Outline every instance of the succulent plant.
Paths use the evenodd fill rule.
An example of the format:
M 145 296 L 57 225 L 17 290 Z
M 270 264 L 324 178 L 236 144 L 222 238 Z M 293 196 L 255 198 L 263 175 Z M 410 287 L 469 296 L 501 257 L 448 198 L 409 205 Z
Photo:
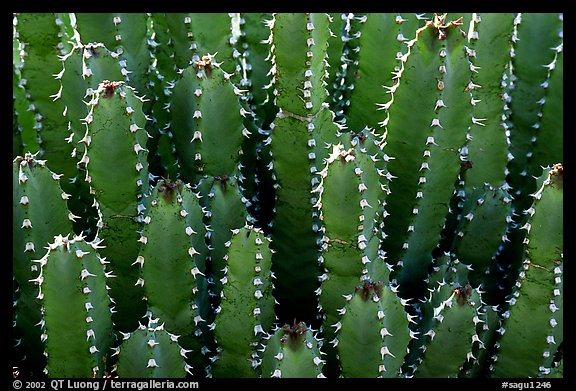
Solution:
M 341 13 L 17 13 L 13 15 L 13 366 L 23 376 L 73 377 L 282 378 L 396 377 L 447 378 L 563 377 L 563 13 Z

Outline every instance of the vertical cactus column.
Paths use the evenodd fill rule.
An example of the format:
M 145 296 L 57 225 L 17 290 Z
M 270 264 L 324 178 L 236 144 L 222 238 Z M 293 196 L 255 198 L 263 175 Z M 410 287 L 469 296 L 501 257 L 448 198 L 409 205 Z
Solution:
M 469 279 L 472 286 L 476 288 L 482 284 L 484 290 L 484 284 L 489 277 L 486 275 L 494 265 L 496 259 L 505 243 L 509 241 L 508 234 L 513 219 L 512 198 L 506 190 L 492 188 L 488 184 L 477 189 L 469 195 L 469 202 L 466 202 L 462 212 L 462 218 L 457 230 L 453 250 L 454 258 L 467 265 L 470 265 L 472 270 L 469 274 Z M 489 285 L 493 286 L 494 282 L 490 280 Z
M 71 239 L 67 236 L 58 235 L 54 237 L 54 242 L 49 244 L 48 252 L 38 261 L 40 266 L 38 275 L 34 280 L 39 286 L 39 298 L 42 303 L 43 313 L 40 325 L 42 332 L 41 339 L 45 344 L 45 352 L 47 359 L 46 374 L 52 377 L 102 377 L 107 372 L 106 360 L 114 339 L 111 315 L 111 301 L 108 295 L 107 279 L 112 274 L 105 269 L 106 260 L 97 253 L 102 247 L 98 238 L 91 242 L 86 242 L 83 237 L 77 236 Z
M 57 22 L 57 15 L 53 13 L 24 13 L 16 15 L 18 36 L 19 40 L 23 45 L 23 65 L 20 70 L 21 78 L 26 80 L 25 86 L 29 96 L 29 110 L 36 115 L 36 129 L 39 136 L 42 153 L 42 158 L 46 159 L 51 169 L 56 172 L 64 174 L 68 179 L 76 176 L 76 167 L 69 158 L 73 147 L 66 143 L 67 131 L 66 121 L 62 114 L 64 107 L 60 102 L 54 100 L 60 88 L 59 82 L 52 76 L 60 72 L 60 62 L 58 58 L 63 47 L 61 40 L 61 29 Z
M 276 299 L 281 303 L 278 310 L 280 321 L 288 323 L 295 317 L 309 323 L 313 321 L 316 310 L 315 291 L 318 287 L 317 277 L 319 273 L 317 235 L 313 230 L 313 202 L 310 192 L 319 178 L 314 178 L 323 159 L 329 153 L 324 144 L 337 133 L 338 128 L 333 121 L 333 115 L 325 106 L 327 95 L 324 85 L 326 47 L 329 34 L 328 16 L 324 14 L 295 14 L 279 13 L 268 22 L 271 30 L 267 42 L 270 46 L 271 71 L 274 77 L 270 85 L 279 111 L 271 127 L 271 149 L 276 186 L 276 199 L 274 219 L 272 225 L 273 247 L 276 252 L 273 258 L 273 269 L 278 277 L 276 288 Z
M 147 137 L 145 129 L 146 119 L 142 111 L 142 102 L 133 89 L 120 82 L 103 81 L 93 93 L 89 102 L 90 110 L 85 119 L 86 125 L 86 134 L 80 142 L 86 145 L 85 153 L 79 163 L 86 166 L 86 179 L 90 184 L 99 212 L 98 235 L 107 244 L 102 253 L 110 263 L 110 268 L 116 277 L 110 283 L 110 294 L 116 305 L 116 312 L 113 318 L 117 328 L 124 331 L 134 330 L 145 311 L 142 286 L 136 285 L 139 275 L 139 268 L 133 265 L 138 255 L 139 247 L 139 231 L 142 227 L 142 197 L 148 190 L 147 150 L 145 148 Z
M 342 145 L 334 145 L 333 150 L 326 162 L 326 166 L 320 172 L 321 181 L 314 191 L 318 196 L 317 207 L 319 211 L 319 218 L 322 224 L 322 254 L 320 259 L 324 272 L 320 277 L 321 285 L 317 292 L 319 297 L 319 305 L 323 318 L 323 334 L 328 342 L 335 339 L 335 326 L 341 316 L 340 312 L 346 303 L 345 297 L 353 292 L 363 279 L 382 277 L 387 280 L 388 274 L 383 259 L 379 258 L 380 237 L 377 233 L 377 224 L 381 216 L 380 199 L 382 192 L 380 185 L 380 174 L 374 165 L 372 158 L 357 143 L 355 148 L 345 150 Z M 333 360 L 328 360 L 330 364 L 334 364 Z
M 513 83 L 509 93 L 510 100 L 509 105 L 511 111 L 510 120 L 510 152 L 513 157 L 509 164 L 510 173 L 509 180 L 514 191 L 513 196 L 518 200 L 519 208 L 526 209 L 532 201 L 527 196 L 537 190 L 533 176 L 540 176 L 542 167 L 562 160 L 562 141 L 555 137 L 548 138 L 543 143 L 539 138 L 540 133 L 553 130 L 542 127 L 549 119 L 544 120 L 543 110 L 546 106 L 561 107 L 562 95 L 550 88 L 550 79 L 555 72 L 556 59 L 561 58 L 563 43 L 563 18 L 561 14 L 551 13 L 526 13 L 517 15 L 515 20 L 516 30 L 514 37 L 512 64 Z M 546 162 L 534 160 L 535 154 L 541 156 L 542 152 L 537 152 L 541 147 L 548 151 Z M 533 57 L 533 53 L 540 53 L 537 62 Z M 562 124 L 552 122 L 553 129 Z M 554 121 L 560 120 L 563 116 L 558 116 Z M 558 70 L 562 72 L 561 65 Z
M 227 265 L 226 258 L 228 251 L 226 245 L 232 237 L 232 231 L 242 228 L 248 219 L 247 210 L 240 186 L 236 176 L 223 175 L 214 177 L 210 176 L 205 177 L 198 185 L 199 192 L 202 197 L 199 201 L 205 210 L 206 216 L 204 220 L 207 229 L 206 240 L 209 250 L 207 257 L 208 277 L 210 281 L 212 295 L 219 296 L 222 289 L 221 278 L 225 276 L 224 269 Z M 213 303 L 218 305 L 217 300 Z
M 363 24 L 357 38 L 356 71 L 351 68 L 352 64 L 346 66 L 346 72 L 351 73 L 344 87 L 350 90 L 349 95 L 346 122 L 350 130 L 357 132 L 366 126 L 373 129 L 379 129 L 379 124 L 386 119 L 386 113 L 382 111 L 382 107 L 390 98 L 388 94 L 398 78 L 402 55 L 408 51 L 406 43 L 415 36 L 417 28 L 421 27 L 423 23 L 413 14 L 373 13 L 369 13 L 361 17 L 356 17 L 350 21 L 354 24 Z
M 550 372 L 555 353 L 563 340 L 562 304 L 563 278 L 562 270 L 563 252 L 563 166 L 558 164 L 538 178 L 539 190 L 533 195 L 534 205 L 525 212 L 533 217 L 523 228 L 528 231 L 525 244 L 525 257 L 522 271 L 515 287 L 507 302 L 508 307 L 505 311 L 503 326 L 492 377 L 517 377 L 536 376 Z
M 184 181 L 196 183 L 205 175 L 219 176 L 224 175 L 232 175 L 237 166 L 243 138 L 248 136 L 242 121 L 243 112 L 237 96 L 242 93 L 230 81 L 231 74 L 226 73 L 211 55 L 204 55 L 202 59 L 188 67 L 174 86 L 170 105 L 172 116 L 171 126 L 177 153 L 181 168 L 181 176 Z
M 214 333 L 218 347 L 218 354 L 211 373 L 215 377 L 256 377 L 259 361 L 257 348 L 263 337 L 270 328 L 275 319 L 273 289 L 273 274 L 271 270 L 272 252 L 270 248 L 270 239 L 265 237 L 262 230 L 249 226 L 245 226 L 240 229 L 234 230 L 234 234 L 227 244 L 227 249 L 225 273 L 221 280 L 223 287 L 221 294 L 221 304 L 215 309 Z
M 84 222 L 84 216 L 92 214 L 88 210 L 92 202 L 88 196 L 88 187 L 81 179 L 74 159 L 69 159 L 74 149 L 74 145 L 67 142 L 70 133 L 66 116 L 67 107 L 65 102 L 60 98 L 62 94 L 62 86 L 58 78 L 62 73 L 62 65 L 59 56 L 66 56 L 71 49 L 69 41 L 73 40 L 66 31 L 71 29 L 64 27 L 69 23 L 64 23 L 65 15 L 50 13 L 24 13 L 16 15 L 18 39 L 22 47 L 22 61 L 20 71 L 20 83 L 25 85 L 25 100 L 28 104 L 28 115 L 22 115 L 24 122 L 29 114 L 33 116 L 36 139 L 35 143 L 30 143 L 32 135 L 28 130 L 26 137 L 31 151 L 40 151 L 39 157 L 46 159 L 48 165 L 53 171 L 63 175 L 62 188 L 72 196 L 69 202 L 69 208 L 76 215 L 83 218 L 74 223 L 74 232 L 88 231 L 92 224 Z M 92 228 L 91 236 L 96 235 Z
M 40 344 L 40 334 L 41 306 L 38 296 L 38 289 L 29 281 L 37 277 L 37 266 L 32 261 L 40 258 L 46 247 L 59 233 L 72 233 L 72 220 L 77 218 L 67 209 L 67 200 L 71 196 L 63 191 L 60 185 L 61 175 L 51 171 L 44 160 L 37 159 L 35 154 L 28 153 L 23 156 L 17 156 L 13 162 L 13 258 L 12 262 L 14 279 L 17 284 L 17 300 L 18 312 L 16 317 L 15 334 L 19 338 L 18 349 L 27 360 L 13 365 L 21 367 L 24 374 L 27 368 L 38 370 L 45 366 L 45 359 L 41 353 L 43 349 Z
M 508 129 L 509 156 L 507 181 L 511 188 L 510 193 L 514 198 L 514 207 L 518 212 L 529 208 L 532 203 L 531 195 L 539 189 L 534 178 L 540 176 L 543 168 L 563 160 L 563 144 L 557 132 L 563 125 L 561 112 L 563 95 L 562 88 L 558 88 L 558 78 L 562 79 L 563 15 L 554 13 L 523 13 L 516 15 L 512 46 L 511 51 L 512 63 L 507 91 L 509 114 L 506 122 Z M 515 229 L 510 237 L 511 241 L 504 249 L 501 266 L 506 272 L 502 279 L 501 285 L 505 287 L 505 293 L 509 292 L 515 282 L 523 260 L 523 243 L 526 231 Z M 527 215 L 519 214 L 514 220 L 518 228 L 526 223 Z M 533 53 L 539 53 L 538 57 L 534 58 Z
M 208 307 L 205 281 L 201 282 L 205 274 L 205 264 L 196 261 L 196 257 L 206 252 L 201 229 L 202 221 L 197 218 L 202 215 L 196 194 L 179 180 L 162 179 L 155 185 L 146 201 L 147 209 L 144 219 L 144 225 L 139 241 L 142 245 L 135 263 L 140 264 L 141 276 L 137 283 L 143 287 L 148 309 L 163 320 L 166 330 L 180 337 L 179 342 L 182 347 L 194 351 L 195 362 L 201 362 L 200 354 L 204 347 L 201 326 L 203 320 L 200 307 Z M 202 312 L 206 313 L 208 308 L 202 308 Z M 170 281 L 169 287 L 165 282 Z
M 469 59 L 471 85 L 467 88 L 472 104 L 472 115 L 476 120 L 470 125 L 465 156 L 470 163 L 469 169 L 464 172 L 465 187 L 467 195 L 475 188 L 480 187 L 487 183 L 496 188 L 505 184 L 506 165 L 508 161 L 504 115 L 506 104 L 504 87 L 508 81 L 502 80 L 509 68 L 510 56 L 509 48 L 513 30 L 513 14 L 501 14 L 473 14 L 468 31 L 466 51 Z

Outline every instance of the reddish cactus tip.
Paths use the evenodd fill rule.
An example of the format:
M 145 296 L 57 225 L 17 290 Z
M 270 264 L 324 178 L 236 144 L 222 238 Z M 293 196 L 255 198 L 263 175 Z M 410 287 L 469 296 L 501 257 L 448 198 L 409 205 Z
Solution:
M 113 95 L 117 88 L 123 85 L 125 83 L 122 81 L 113 81 L 105 80 L 100 84 L 104 89 L 104 96 L 105 98 L 109 98 Z

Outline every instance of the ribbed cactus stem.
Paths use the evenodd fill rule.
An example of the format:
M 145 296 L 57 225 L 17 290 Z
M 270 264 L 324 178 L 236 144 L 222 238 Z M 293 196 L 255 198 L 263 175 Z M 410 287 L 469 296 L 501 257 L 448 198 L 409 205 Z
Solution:
M 200 207 L 196 195 L 179 180 L 175 181 L 164 179 L 158 182 L 148 197 L 143 229 L 139 240 L 141 248 L 134 264 L 141 269 L 141 276 L 136 283 L 143 286 L 148 308 L 163 320 L 167 331 L 180 336 L 182 346 L 189 348 L 195 345 L 202 346 L 199 337 L 201 333 L 200 324 L 205 321 L 200 314 L 198 299 L 200 286 L 205 288 L 206 284 L 198 283 L 205 276 L 205 270 L 198 267 L 195 261 L 196 256 L 201 254 L 202 248 L 196 249 L 194 245 L 194 237 L 200 235 L 191 227 L 189 215 L 199 211 Z M 170 281 L 170 286 L 166 287 L 166 281 Z
M 197 372 L 186 361 L 190 352 L 179 345 L 177 336 L 165 330 L 160 318 L 154 318 L 153 314 L 148 312 L 146 318 L 145 324 L 139 323 L 139 327 L 134 332 L 122 334 L 123 339 L 120 347 L 116 348 L 114 354 L 118 360 L 115 369 L 120 377 L 129 378 L 182 378 Z
M 85 117 L 86 133 L 80 142 L 85 145 L 86 150 L 79 164 L 86 168 L 86 180 L 90 185 L 99 215 L 99 237 L 103 239 L 107 245 L 102 254 L 111 262 L 110 269 L 119 277 L 110 283 L 111 294 L 119 308 L 113 320 L 121 330 L 133 330 L 145 311 L 142 287 L 136 284 L 139 276 L 139 268 L 133 264 L 138 255 L 139 245 L 138 241 L 143 209 L 142 200 L 143 194 L 147 193 L 149 185 L 146 143 L 148 136 L 145 130 L 146 118 L 142 111 L 142 98 L 137 96 L 132 88 L 120 82 L 106 80 L 100 84 L 91 97 L 89 114 Z
M 59 94 L 60 83 L 51 76 L 58 74 L 61 70 L 59 58 L 63 45 L 59 36 L 61 28 L 57 23 L 57 15 L 50 13 L 24 13 L 16 14 L 18 37 L 24 48 L 23 65 L 20 70 L 21 78 L 26 80 L 26 90 L 28 94 L 29 105 L 28 110 L 34 113 L 36 121 L 35 126 L 39 137 L 42 150 L 42 158 L 47 159 L 50 168 L 56 172 L 64 174 L 68 178 L 76 177 L 76 168 L 73 162 L 68 157 L 73 147 L 66 143 L 67 123 L 62 114 L 65 108 L 61 101 L 55 100 Z
M 46 371 L 49 376 L 58 377 L 102 377 L 107 369 L 105 361 L 113 342 L 112 306 L 113 302 L 108 295 L 107 279 L 115 277 L 104 267 L 108 262 L 105 258 L 100 256 L 99 251 L 102 247 L 98 238 L 91 242 L 86 242 L 83 237 L 78 236 L 72 237 L 59 235 L 54 237 L 54 241 L 48 245 L 48 252 L 38 260 L 38 275 L 33 281 L 39 285 L 38 297 L 42 303 L 42 320 L 39 324 L 42 331 L 41 339 L 45 344 L 45 353 L 48 357 Z
M 403 56 L 399 81 L 389 89 L 393 94 L 386 118 L 381 124 L 386 127 L 386 145 L 383 151 L 394 159 L 389 162 L 388 169 L 392 176 L 397 177 L 390 181 L 390 193 L 386 199 L 387 209 L 390 214 L 384 221 L 385 238 L 382 246 L 391 263 L 403 265 L 396 277 L 400 285 L 401 295 L 423 294 L 423 282 L 432 263 L 431 253 L 439 241 L 454 183 L 460 170 L 459 148 L 464 144 L 466 135 L 465 129 L 471 124 L 471 118 L 461 113 L 468 111 L 469 105 L 466 88 L 470 85 L 464 35 L 460 30 L 461 19 L 446 21 L 446 15 L 435 15 L 434 19 L 418 30 L 415 38 L 408 43 L 410 51 Z M 410 103 L 417 99 L 425 109 L 416 112 L 409 109 Z M 410 88 L 405 85 L 418 85 L 420 88 Z M 406 136 L 414 141 L 406 144 Z
M 346 123 L 351 131 L 358 131 L 365 126 L 379 130 L 379 124 L 386 118 L 386 114 L 383 110 L 386 106 L 386 102 L 390 100 L 389 90 L 398 79 L 402 55 L 408 51 L 406 43 L 414 37 L 416 29 L 424 23 L 413 14 L 369 13 L 362 16 L 354 16 L 350 23 L 360 26 L 357 33 L 356 64 L 346 64 L 346 74 L 351 73 L 348 77 L 349 83 L 344 85 L 349 92 L 348 104 Z M 373 88 L 378 85 L 382 88 Z
M 270 239 L 264 236 L 262 230 L 247 225 L 241 228 L 233 230 L 231 239 L 226 243 L 227 253 L 225 257 L 226 262 L 221 280 L 223 287 L 219 294 L 221 301 L 215 312 L 214 333 L 218 346 L 218 354 L 212 370 L 213 377 L 256 377 L 259 373 L 260 362 L 256 348 L 275 320 L 273 289 L 274 275 L 271 270 L 272 252 L 270 248 Z
M 228 250 L 226 245 L 230 240 L 234 231 L 243 227 L 247 220 L 247 201 L 242 194 L 237 176 L 222 175 L 205 177 L 198 185 L 199 191 L 202 197 L 200 201 L 206 213 L 205 223 L 207 228 L 206 242 L 210 250 L 208 254 L 207 264 L 212 294 L 219 297 L 222 288 L 221 280 L 224 276 L 224 270 L 227 264 L 226 257 Z M 213 303 L 217 305 L 217 298 Z
M 362 285 L 358 286 L 352 294 L 346 296 L 347 303 L 340 311 L 342 317 L 334 326 L 337 330 L 337 349 L 344 377 L 400 377 L 400 368 L 403 364 L 410 338 L 415 338 L 415 334 L 409 330 L 408 325 L 410 319 L 404 309 L 405 301 L 398 298 L 394 289 L 380 282 L 364 281 Z
M 262 377 L 267 378 L 271 377 L 276 378 L 320 378 L 324 377 L 322 370 L 324 362 L 321 356 L 322 353 L 319 344 L 320 340 L 314 331 L 302 322 L 297 323 L 294 321 L 293 327 L 287 324 L 282 327 L 278 327 L 274 332 L 266 337 L 261 351 L 262 369 Z
M 562 296 L 563 276 L 562 272 L 563 248 L 563 165 L 557 164 L 542 174 L 537 181 L 540 185 L 538 191 L 533 194 L 534 201 L 532 206 L 525 212 L 533 218 L 523 228 L 527 230 L 525 245 L 525 257 L 520 277 L 507 301 L 499 346 L 492 376 L 497 377 L 512 376 L 516 377 L 533 376 L 550 372 L 553 360 L 549 357 L 554 354 L 563 340 L 562 323 Z
M 41 319 L 41 305 L 38 299 L 38 288 L 29 281 L 37 277 L 37 265 L 32 261 L 40 258 L 47 244 L 52 241 L 55 236 L 62 232 L 72 233 L 72 224 L 78 217 L 71 213 L 67 206 L 67 200 L 72 196 L 63 191 L 60 185 L 62 176 L 51 171 L 48 167 L 45 160 L 38 159 L 36 154 L 27 153 L 22 156 L 18 156 L 14 159 L 12 176 L 13 180 L 13 258 L 12 263 L 14 279 L 18 288 L 18 313 L 16 319 L 16 331 L 21 340 L 20 345 L 27 362 L 21 363 L 25 368 L 28 364 L 32 368 L 43 368 L 45 364 L 45 359 L 41 354 L 43 349 L 40 345 L 40 331 L 37 325 Z
M 243 93 L 229 81 L 232 75 L 223 70 L 213 55 L 204 54 L 202 58 L 188 67 L 174 86 L 170 107 L 172 115 L 172 131 L 178 158 L 180 162 L 182 179 L 195 183 L 204 175 L 218 176 L 223 175 L 232 175 L 237 166 L 243 138 L 249 136 L 247 129 L 243 125 L 244 111 L 239 102 L 239 96 Z
M 513 158 L 508 165 L 510 172 L 509 182 L 514 190 L 513 194 L 520 209 L 528 208 L 531 203 L 529 195 L 538 189 L 532 176 L 540 176 L 542 167 L 562 160 L 562 143 L 555 137 L 549 138 L 544 142 L 538 142 L 540 133 L 551 131 L 544 128 L 543 118 L 543 108 L 549 104 L 557 107 L 563 96 L 551 93 L 549 78 L 554 74 L 555 60 L 563 45 L 563 15 L 555 13 L 525 13 L 516 15 L 512 51 L 512 76 L 513 82 L 509 94 L 510 99 L 509 106 L 513 114 L 509 136 L 510 152 Z M 547 161 L 536 160 L 535 155 L 545 156 L 537 150 L 543 148 Z M 563 116 L 557 116 L 550 124 L 554 127 L 562 124 L 556 122 Z M 531 55 L 535 51 L 542 54 L 535 62 Z M 554 146 L 546 145 L 553 141 Z
M 474 190 L 470 195 L 462 211 L 462 217 L 456 233 L 453 250 L 455 258 L 467 265 L 471 266 L 470 282 L 475 288 L 484 282 L 489 268 L 494 265 L 495 260 L 504 244 L 509 241 L 508 236 L 513 218 L 512 198 L 506 190 L 492 188 L 489 184 Z
M 472 115 L 474 119 L 468 130 L 466 147 L 462 151 L 463 158 L 469 163 L 468 169 L 463 170 L 467 195 L 475 188 L 487 183 L 496 188 L 505 184 L 506 167 L 508 160 L 508 151 L 506 141 L 506 124 L 503 118 L 507 103 L 508 95 L 504 93 L 504 88 L 510 80 L 503 79 L 509 67 L 510 59 L 509 45 L 512 36 L 513 14 L 502 13 L 493 15 L 473 14 L 467 33 L 467 42 L 466 47 L 470 70 L 471 88 L 468 89 L 472 106 Z
M 324 148 L 326 142 L 332 142 L 339 129 L 333 121 L 333 114 L 326 107 L 327 94 L 324 86 L 326 46 L 329 34 L 328 16 L 324 14 L 295 14 L 282 13 L 274 15 L 268 23 L 270 34 L 266 42 L 270 48 L 271 73 L 274 77 L 269 87 L 274 95 L 274 100 L 279 109 L 277 117 L 271 126 L 271 150 L 276 191 L 276 205 L 272 231 L 275 238 L 272 246 L 276 251 L 273 268 L 278 278 L 276 299 L 280 302 L 280 319 L 289 323 L 294 316 L 310 323 L 315 313 L 315 291 L 318 287 L 317 277 L 319 273 L 317 261 L 318 256 L 317 235 L 314 231 L 313 200 L 309 193 L 318 181 L 315 176 L 320 169 L 320 165 L 329 152 Z M 283 319 L 284 310 L 288 317 Z
M 472 359 L 472 344 L 478 337 L 476 333 L 476 324 L 481 321 L 478 315 L 478 309 L 482 303 L 478 291 L 469 286 L 452 286 L 445 284 L 451 290 L 438 290 L 437 294 L 444 296 L 450 293 L 448 298 L 442 298 L 440 304 L 433 311 L 433 326 L 425 334 L 429 339 L 424 349 L 423 361 L 417 368 L 414 377 L 458 377 L 459 373 L 467 361 Z M 451 354 L 446 354 L 447 350 Z

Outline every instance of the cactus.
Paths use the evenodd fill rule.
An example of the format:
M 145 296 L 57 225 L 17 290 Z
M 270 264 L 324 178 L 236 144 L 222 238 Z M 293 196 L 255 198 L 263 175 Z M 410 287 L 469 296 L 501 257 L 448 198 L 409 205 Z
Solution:
M 41 332 L 37 326 L 41 320 L 41 304 L 38 299 L 37 289 L 30 281 L 36 278 L 37 265 L 32 261 L 40 259 L 45 247 L 61 232 L 72 232 L 72 220 L 77 218 L 68 210 L 67 201 L 70 195 L 62 191 L 60 184 L 62 176 L 51 171 L 47 166 L 45 160 L 36 159 L 36 154 L 27 153 L 23 156 L 17 156 L 13 162 L 13 272 L 14 280 L 17 286 L 17 304 L 19 308 L 15 323 L 16 333 L 18 340 L 17 344 L 21 347 L 22 358 L 26 357 L 26 361 L 21 364 L 25 367 L 29 365 L 36 370 L 45 366 L 45 358 L 41 356 L 40 336 Z
M 180 162 L 182 178 L 187 181 L 196 181 L 204 175 L 231 175 L 236 168 L 239 156 L 242 139 L 248 135 L 242 123 L 243 112 L 237 97 L 241 92 L 230 81 L 230 75 L 224 71 L 212 56 L 207 54 L 202 59 L 186 68 L 181 77 L 175 84 L 173 89 L 171 106 L 172 120 L 172 130 L 178 158 Z M 218 107 L 226 107 L 226 111 L 219 110 Z M 219 144 L 224 139 L 228 140 L 223 145 Z
M 329 377 L 469 378 L 538 377 L 558 381 L 563 374 L 563 18 L 561 13 L 149 13 L 15 13 L 12 20 L 13 78 L 13 364 L 15 377 L 152 377 L 207 378 Z
M 221 302 L 215 311 L 214 334 L 219 347 L 217 359 L 213 365 L 212 373 L 214 377 L 256 377 L 259 361 L 256 349 L 266 331 L 270 329 L 275 320 L 274 299 L 272 295 L 273 281 L 273 274 L 271 270 L 272 253 L 270 247 L 270 239 L 265 237 L 262 231 L 249 226 L 245 226 L 240 229 L 233 230 L 233 236 L 226 244 L 228 251 L 226 258 L 225 273 L 221 280 L 223 287 L 221 294 Z
M 337 323 L 338 332 L 337 341 L 337 346 L 343 377 L 399 377 L 405 354 L 409 352 L 407 347 L 409 339 L 415 337 L 408 327 L 410 320 L 403 307 L 405 303 L 396 296 L 394 288 L 378 283 L 366 281 L 356 288 L 354 294 L 348 296 L 346 306 L 341 309 L 342 320 Z
M 85 119 L 86 129 L 84 137 L 77 142 L 87 145 L 80 163 L 86 168 L 86 180 L 89 184 L 98 209 L 99 219 L 97 225 L 99 229 L 99 236 L 107 245 L 102 254 L 111 262 L 110 268 L 117 278 L 110 283 L 111 295 L 119 310 L 115 315 L 114 320 L 120 330 L 134 329 L 138 320 L 145 312 L 142 287 L 137 284 L 139 269 L 133 265 L 139 253 L 138 232 L 141 227 L 142 197 L 147 191 L 149 184 L 146 156 L 146 144 L 147 134 L 144 128 L 146 120 L 141 108 L 143 103 L 130 86 L 123 86 L 123 82 L 117 82 L 104 80 L 94 92 L 89 103 L 90 109 Z M 115 172 L 113 176 L 108 174 L 111 169 Z
M 181 378 L 187 374 L 192 374 L 193 368 L 185 362 L 189 351 L 179 346 L 177 336 L 166 331 L 163 324 L 159 324 L 161 318 L 153 318 L 153 313 L 148 313 L 146 317 L 148 318 L 145 324 L 139 323 L 139 327 L 133 332 L 123 334 L 123 342 L 121 346 L 115 349 L 113 355 L 116 355 L 118 360 L 115 369 L 119 376 L 129 378 Z
M 533 194 L 534 204 L 526 213 L 533 215 L 532 221 L 523 227 L 528 231 L 524 265 L 514 291 L 507 300 L 508 308 L 504 313 L 503 334 L 500 340 L 493 372 L 493 377 L 523 377 L 549 373 L 552 367 L 553 357 L 563 339 L 562 327 L 563 243 L 563 232 L 562 228 L 563 218 L 562 208 L 563 202 L 563 166 L 559 164 L 540 176 L 538 181 L 541 185 L 537 192 Z M 526 327 L 527 315 L 530 320 L 530 327 Z
M 197 256 L 202 254 L 203 237 L 199 235 L 198 222 L 193 219 L 202 215 L 196 195 L 179 180 L 175 181 L 165 179 L 159 180 L 146 201 L 148 211 L 145 215 L 144 224 L 139 241 L 141 245 L 139 254 L 134 263 L 140 265 L 141 275 L 136 283 L 143 287 L 148 309 L 163 320 L 166 330 L 180 337 L 179 343 L 185 348 L 200 351 L 203 345 L 201 338 L 202 331 L 200 325 L 206 320 L 202 318 L 200 306 L 208 306 L 207 300 L 206 283 L 201 281 L 205 278 L 205 263 L 196 261 Z M 169 292 L 165 288 L 165 281 L 171 281 Z M 202 312 L 207 312 L 203 307 Z
M 321 358 L 322 353 L 318 345 L 318 340 L 313 331 L 302 322 L 297 323 L 295 321 L 293 327 L 287 324 L 282 327 L 278 327 L 272 334 L 267 336 L 261 357 L 262 377 L 286 378 L 295 377 L 302 378 L 319 377 L 323 377 L 322 368 L 324 362 Z
M 48 252 L 37 261 L 40 267 L 38 275 L 33 281 L 39 285 L 38 297 L 42 304 L 42 319 L 39 325 L 42 331 L 41 339 L 45 344 L 45 352 L 47 359 L 46 374 L 55 377 L 101 377 L 105 373 L 108 354 L 113 342 L 113 332 L 111 300 L 108 295 L 107 278 L 112 277 L 111 272 L 107 272 L 104 266 L 108 262 L 97 253 L 102 247 L 98 238 L 91 242 L 86 242 L 83 237 L 76 236 L 72 239 L 59 235 L 54 237 L 54 242 L 48 244 Z

